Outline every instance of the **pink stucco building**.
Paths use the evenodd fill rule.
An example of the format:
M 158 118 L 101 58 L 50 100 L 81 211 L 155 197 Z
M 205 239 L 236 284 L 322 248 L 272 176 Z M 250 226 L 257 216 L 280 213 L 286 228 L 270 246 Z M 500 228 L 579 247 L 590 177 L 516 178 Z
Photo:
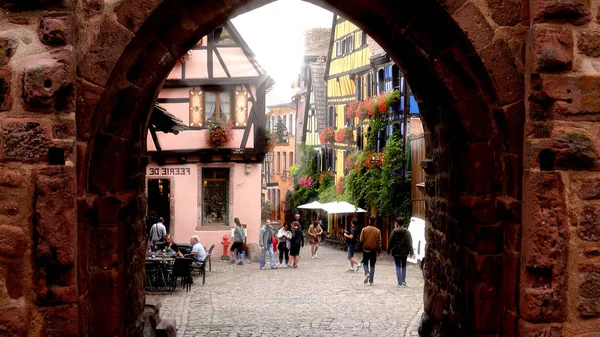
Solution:
M 274 82 L 256 62 L 253 54 L 231 23 L 227 22 L 200 40 L 190 49 L 189 58 L 181 61 L 172 70 L 158 94 L 157 103 L 149 124 L 146 145 L 148 155 L 151 159 L 146 172 L 146 188 L 148 199 L 148 211 L 156 211 L 158 215 L 164 217 L 168 232 L 174 236 L 175 242 L 185 243 L 194 235 L 198 235 L 202 244 L 207 248 L 214 244 L 213 257 L 220 257 L 222 250 L 220 244 L 224 235 L 229 235 L 235 216 L 247 227 L 247 245 L 258 243 L 258 232 L 261 225 L 261 166 L 265 153 L 265 92 Z M 232 125 L 233 139 L 216 148 L 211 148 L 207 143 L 208 124 L 217 120 Z

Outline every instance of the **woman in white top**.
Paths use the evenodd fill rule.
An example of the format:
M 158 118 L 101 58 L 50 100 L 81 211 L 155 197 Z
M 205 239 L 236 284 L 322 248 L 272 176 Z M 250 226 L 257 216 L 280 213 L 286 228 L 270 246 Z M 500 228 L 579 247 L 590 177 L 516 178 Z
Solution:
M 288 223 L 284 223 L 283 227 L 278 231 L 277 236 L 279 243 L 277 248 L 279 251 L 279 268 L 287 268 L 289 260 L 289 252 L 291 245 L 292 232 L 291 231 Z M 285 254 L 285 264 L 282 263 Z

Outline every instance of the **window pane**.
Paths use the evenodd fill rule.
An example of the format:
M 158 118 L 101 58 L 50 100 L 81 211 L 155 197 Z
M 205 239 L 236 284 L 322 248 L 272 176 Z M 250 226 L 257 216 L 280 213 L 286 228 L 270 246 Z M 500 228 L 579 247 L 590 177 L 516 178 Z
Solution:
M 218 95 L 220 95 L 219 99 L 220 105 L 220 119 L 224 121 L 229 121 L 230 119 L 231 105 L 231 94 L 228 92 L 222 92 Z
M 216 94 L 213 92 L 207 92 L 204 94 L 205 104 L 206 118 L 207 122 L 214 120 L 216 112 Z
M 229 169 L 225 168 L 202 168 L 202 175 L 203 182 L 202 195 L 203 199 L 202 206 L 202 225 L 212 225 L 216 224 L 229 225 Z

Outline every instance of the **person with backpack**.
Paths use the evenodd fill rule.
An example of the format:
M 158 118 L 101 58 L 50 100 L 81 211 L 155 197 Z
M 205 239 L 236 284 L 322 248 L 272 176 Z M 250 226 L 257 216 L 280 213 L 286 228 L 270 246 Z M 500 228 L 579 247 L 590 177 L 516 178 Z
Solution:
M 398 284 L 397 287 L 406 287 L 406 265 L 408 256 L 413 256 L 414 254 L 412 243 L 412 237 L 408 229 L 403 226 L 404 220 L 401 216 L 395 219 L 395 228 L 390 235 L 387 253 L 393 256 L 395 261 L 397 280 Z
M 167 233 L 166 228 L 163 223 L 165 218 L 159 217 L 158 222 L 154 224 L 150 230 L 150 233 L 149 240 L 152 245 L 156 245 L 158 243 L 163 241 Z
M 295 269 L 298 267 L 299 257 L 301 248 L 304 247 L 304 235 L 302 231 L 299 226 L 301 225 L 295 220 L 292 224 L 292 237 L 291 242 L 290 253 L 292 264 L 291 268 Z

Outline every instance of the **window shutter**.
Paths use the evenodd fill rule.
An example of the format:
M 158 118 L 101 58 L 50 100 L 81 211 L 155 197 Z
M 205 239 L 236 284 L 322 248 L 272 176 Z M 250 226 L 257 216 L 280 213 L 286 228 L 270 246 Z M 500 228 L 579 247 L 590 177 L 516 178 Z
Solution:
M 334 149 L 331 149 L 331 163 L 330 168 L 331 166 L 331 171 L 335 173 L 336 168 L 335 151 Z
M 205 122 L 204 103 L 203 96 L 203 92 L 200 90 L 190 90 L 189 97 L 189 126 L 194 127 L 200 127 L 204 126 Z

